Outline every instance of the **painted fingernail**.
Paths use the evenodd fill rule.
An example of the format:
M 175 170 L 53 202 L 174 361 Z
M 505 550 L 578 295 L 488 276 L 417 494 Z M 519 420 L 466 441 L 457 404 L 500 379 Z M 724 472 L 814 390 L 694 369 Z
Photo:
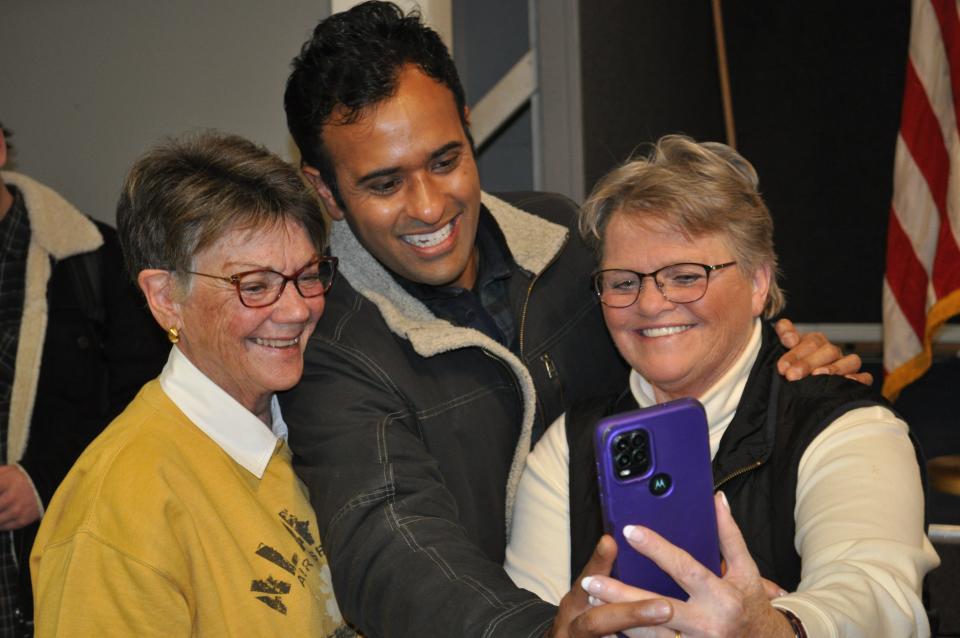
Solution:
M 596 594 L 602 592 L 602 585 L 600 581 L 591 576 L 587 576 L 582 579 L 581 584 L 582 589 L 588 593 Z
M 719 492 L 721 499 L 722 503 L 728 512 L 730 511 L 730 506 L 726 496 L 725 497 L 725 492 L 721 491 Z
M 642 542 L 645 540 L 646 536 L 642 528 L 634 525 L 628 525 L 623 528 L 623 533 L 626 538 L 638 542 Z

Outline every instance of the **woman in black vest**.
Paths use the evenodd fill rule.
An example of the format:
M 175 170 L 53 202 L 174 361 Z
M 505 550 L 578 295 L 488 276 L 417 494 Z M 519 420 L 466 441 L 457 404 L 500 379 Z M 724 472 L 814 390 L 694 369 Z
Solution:
M 613 341 L 633 370 L 624 393 L 577 405 L 552 426 L 529 457 L 516 501 L 507 569 L 517 583 L 557 603 L 586 562 L 602 533 L 591 440 L 594 423 L 603 416 L 683 397 L 696 397 L 704 404 L 709 422 L 719 530 L 727 570 L 721 579 L 652 531 L 637 527 L 622 530 L 634 548 L 657 561 L 691 595 L 688 601 L 669 600 L 671 619 L 655 627 L 634 630 L 635 635 L 658 636 L 930 635 L 920 593 L 923 576 L 939 561 L 924 533 L 922 485 L 914 448 L 906 424 L 866 387 L 839 376 L 819 375 L 788 383 L 778 374 L 777 363 L 784 351 L 766 320 L 781 311 L 785 299 L 777 284 L 772 219 L 758 191 L 755 169 L 726 145 L 669 135 L 658 142 L 649 157 L 628 162 L 602 179 L 584 206 L 580 231 L 596 246 L 601 265 L 594 282 Z M 658 597 L 603 576 L 581 581 L 597 604 Z

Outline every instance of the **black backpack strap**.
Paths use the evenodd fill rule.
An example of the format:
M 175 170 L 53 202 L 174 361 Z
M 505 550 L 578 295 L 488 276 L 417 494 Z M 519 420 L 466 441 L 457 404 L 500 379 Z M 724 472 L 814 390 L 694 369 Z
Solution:
M 96 250 L 64 259 L 60 265 L 68 274 L 69 282 L 88 326 L 89 347 L 102 355 L 104 351 L 105 325 L 106 313 L 104 303 L 103 280 L 103 264 L 101 251 Z M 99 384 L 101 389 L 99 399 L 101 410 L 106 411 L 109 405 L 109 387 L 104 376 L 104 382 Z
M 64 261 L 63 266 L 69 271 L 76 295 L 85 316 L 101 331 L 105 318 L 105 312 L 103 300 L 102 271 L 102 259 L 99 251 L 95 250 L 75 256 Z

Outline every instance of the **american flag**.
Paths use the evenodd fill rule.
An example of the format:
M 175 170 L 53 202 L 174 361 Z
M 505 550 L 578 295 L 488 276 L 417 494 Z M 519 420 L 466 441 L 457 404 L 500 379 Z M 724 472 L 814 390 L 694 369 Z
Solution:
M 894 400 L 903 388 L 926 372 L 931 363 L 931 338 L 946 321 L 960 312 L 960 149 L 960 23 L 957 0 L 913 0 L 910 42 L 900 128 L 896 145 L 893 198 L 888 231 L 886 272 L 883 286 L 885 396 Z

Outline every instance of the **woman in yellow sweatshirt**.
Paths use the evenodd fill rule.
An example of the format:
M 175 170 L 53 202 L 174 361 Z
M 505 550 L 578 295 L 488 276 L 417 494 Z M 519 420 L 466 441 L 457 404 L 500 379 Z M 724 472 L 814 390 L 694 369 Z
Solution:
M 264 149 L 238 137 L 209 133 L 164 143 L 140 159 L 129 173 L 118 206 L 118 228 L 128 270 L 144 293 L 149 308 L 173 345 L 166 367 L 82 455 L 59 488 L 43 520 L 31 558 L 37 636 L 255 636 L 259 635 L 352 636 L 337 608 L 315 518 L 304 488 L 292 471 L 286 429 L 274 393 L 293 387 L 302 374 L 304 349 L 324 307 L 324 294 L 333 282 L 337 259 L 324 256 L 326 225 L 316 201 L 306 189 L 296 170 Z

